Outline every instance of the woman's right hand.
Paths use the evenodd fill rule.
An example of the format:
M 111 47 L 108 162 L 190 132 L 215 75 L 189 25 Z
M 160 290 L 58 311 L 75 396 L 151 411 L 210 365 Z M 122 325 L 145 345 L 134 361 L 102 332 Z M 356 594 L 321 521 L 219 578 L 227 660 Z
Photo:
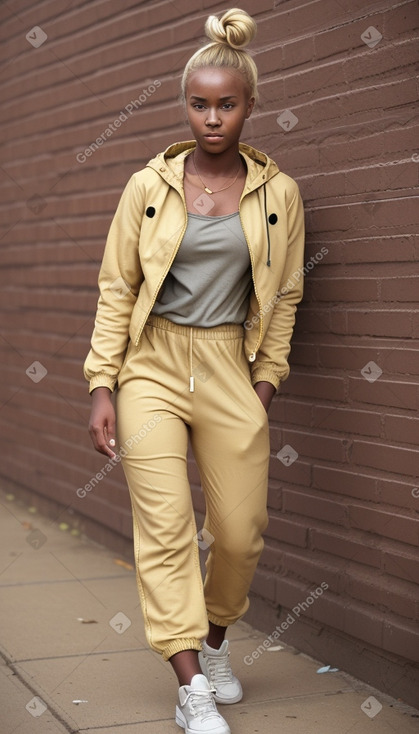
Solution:
M 115 445 L 115 411 L 111 399 L 111 391 L 106 387 L 97 387 L 92 392 L 92 405 L 88 430 L 95 449 L 99 452 L 113 459 L 116 455 L 111 447 Z

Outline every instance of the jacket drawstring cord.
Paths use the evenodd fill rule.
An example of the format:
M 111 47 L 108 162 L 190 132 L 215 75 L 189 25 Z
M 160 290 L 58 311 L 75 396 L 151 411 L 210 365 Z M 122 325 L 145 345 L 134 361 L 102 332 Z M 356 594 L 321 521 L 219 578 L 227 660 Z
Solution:
M 271 248 L 270 241 L 270 236 L 268 219 L 267 206 L 267 205 L 266 182 L 263 186 L 264 198 L 265 223 L 266 227 L 267 234 L 268 248 L 268 254 L 266 264 L 269 268 L 271 264 L 270 253 Z
M 193 329 L 194 328 L 190 327 L 189 350 L 190 371 L 189 386 L 189 390 L 191 393 L 195 391 L 194 390 L 195 379 L 192 373 L 193 367 L 193 344 L 192 340 L 193 334 Z

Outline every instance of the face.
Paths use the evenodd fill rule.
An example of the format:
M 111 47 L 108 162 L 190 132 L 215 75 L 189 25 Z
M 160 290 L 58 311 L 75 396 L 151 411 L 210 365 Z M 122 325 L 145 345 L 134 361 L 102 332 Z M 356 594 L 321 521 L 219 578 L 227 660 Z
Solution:
M 206 67 L 192 72 L 188 78 L 185 93 L 188 120 L 193 134 L 198 146 L 210 153 L 220 153 L 238 144 L 244 122 L 251 115 L 255 99 L 249 95 L 245 81 L 240 73 L 230 68 Z

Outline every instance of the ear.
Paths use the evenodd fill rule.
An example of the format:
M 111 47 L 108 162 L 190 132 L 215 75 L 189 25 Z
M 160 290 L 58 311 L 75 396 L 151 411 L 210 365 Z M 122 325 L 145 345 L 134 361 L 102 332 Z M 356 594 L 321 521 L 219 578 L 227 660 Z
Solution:
M 255 97 L 252 97 L 248 100 L 246 114 L 246 118 L 247 120 L 250 116 L 253 110 L 255 103 Z

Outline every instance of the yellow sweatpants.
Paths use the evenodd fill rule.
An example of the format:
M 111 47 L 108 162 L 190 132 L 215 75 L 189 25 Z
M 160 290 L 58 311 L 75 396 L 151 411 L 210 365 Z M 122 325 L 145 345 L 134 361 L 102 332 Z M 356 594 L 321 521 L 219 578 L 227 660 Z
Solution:
M 267 524 L 267 493 L 269 450 L 269 432 L 266 412 L 251 384 L 249 368 L 243 349 L 244 328 L 240 325 L 228 324 L 208 329 L 176 325 L 164 318 L 150 315 L 142 335 L 139 350 L 130 341 L 119 377 L 116 400 L 118 445 L 124 448 L 122 463 L 130 493 L 133 511 L 134 547 L 138 586 L 148 643 L 167 660 L 175 653 L 188 649 L 200 650 L 202 641 L 208 633 L 208 620 L 223 627 L 232 624 L 246 612 L 249 604 L 247 595 L 263 545 L 262 534 Z M 197 536 L 187 472 L 188 435 L 199 471 L 206 504 L 206 516 L 203 533 Z M 209 547 L 204 585 L 200 573 L 198 542 L 203 547 Z

